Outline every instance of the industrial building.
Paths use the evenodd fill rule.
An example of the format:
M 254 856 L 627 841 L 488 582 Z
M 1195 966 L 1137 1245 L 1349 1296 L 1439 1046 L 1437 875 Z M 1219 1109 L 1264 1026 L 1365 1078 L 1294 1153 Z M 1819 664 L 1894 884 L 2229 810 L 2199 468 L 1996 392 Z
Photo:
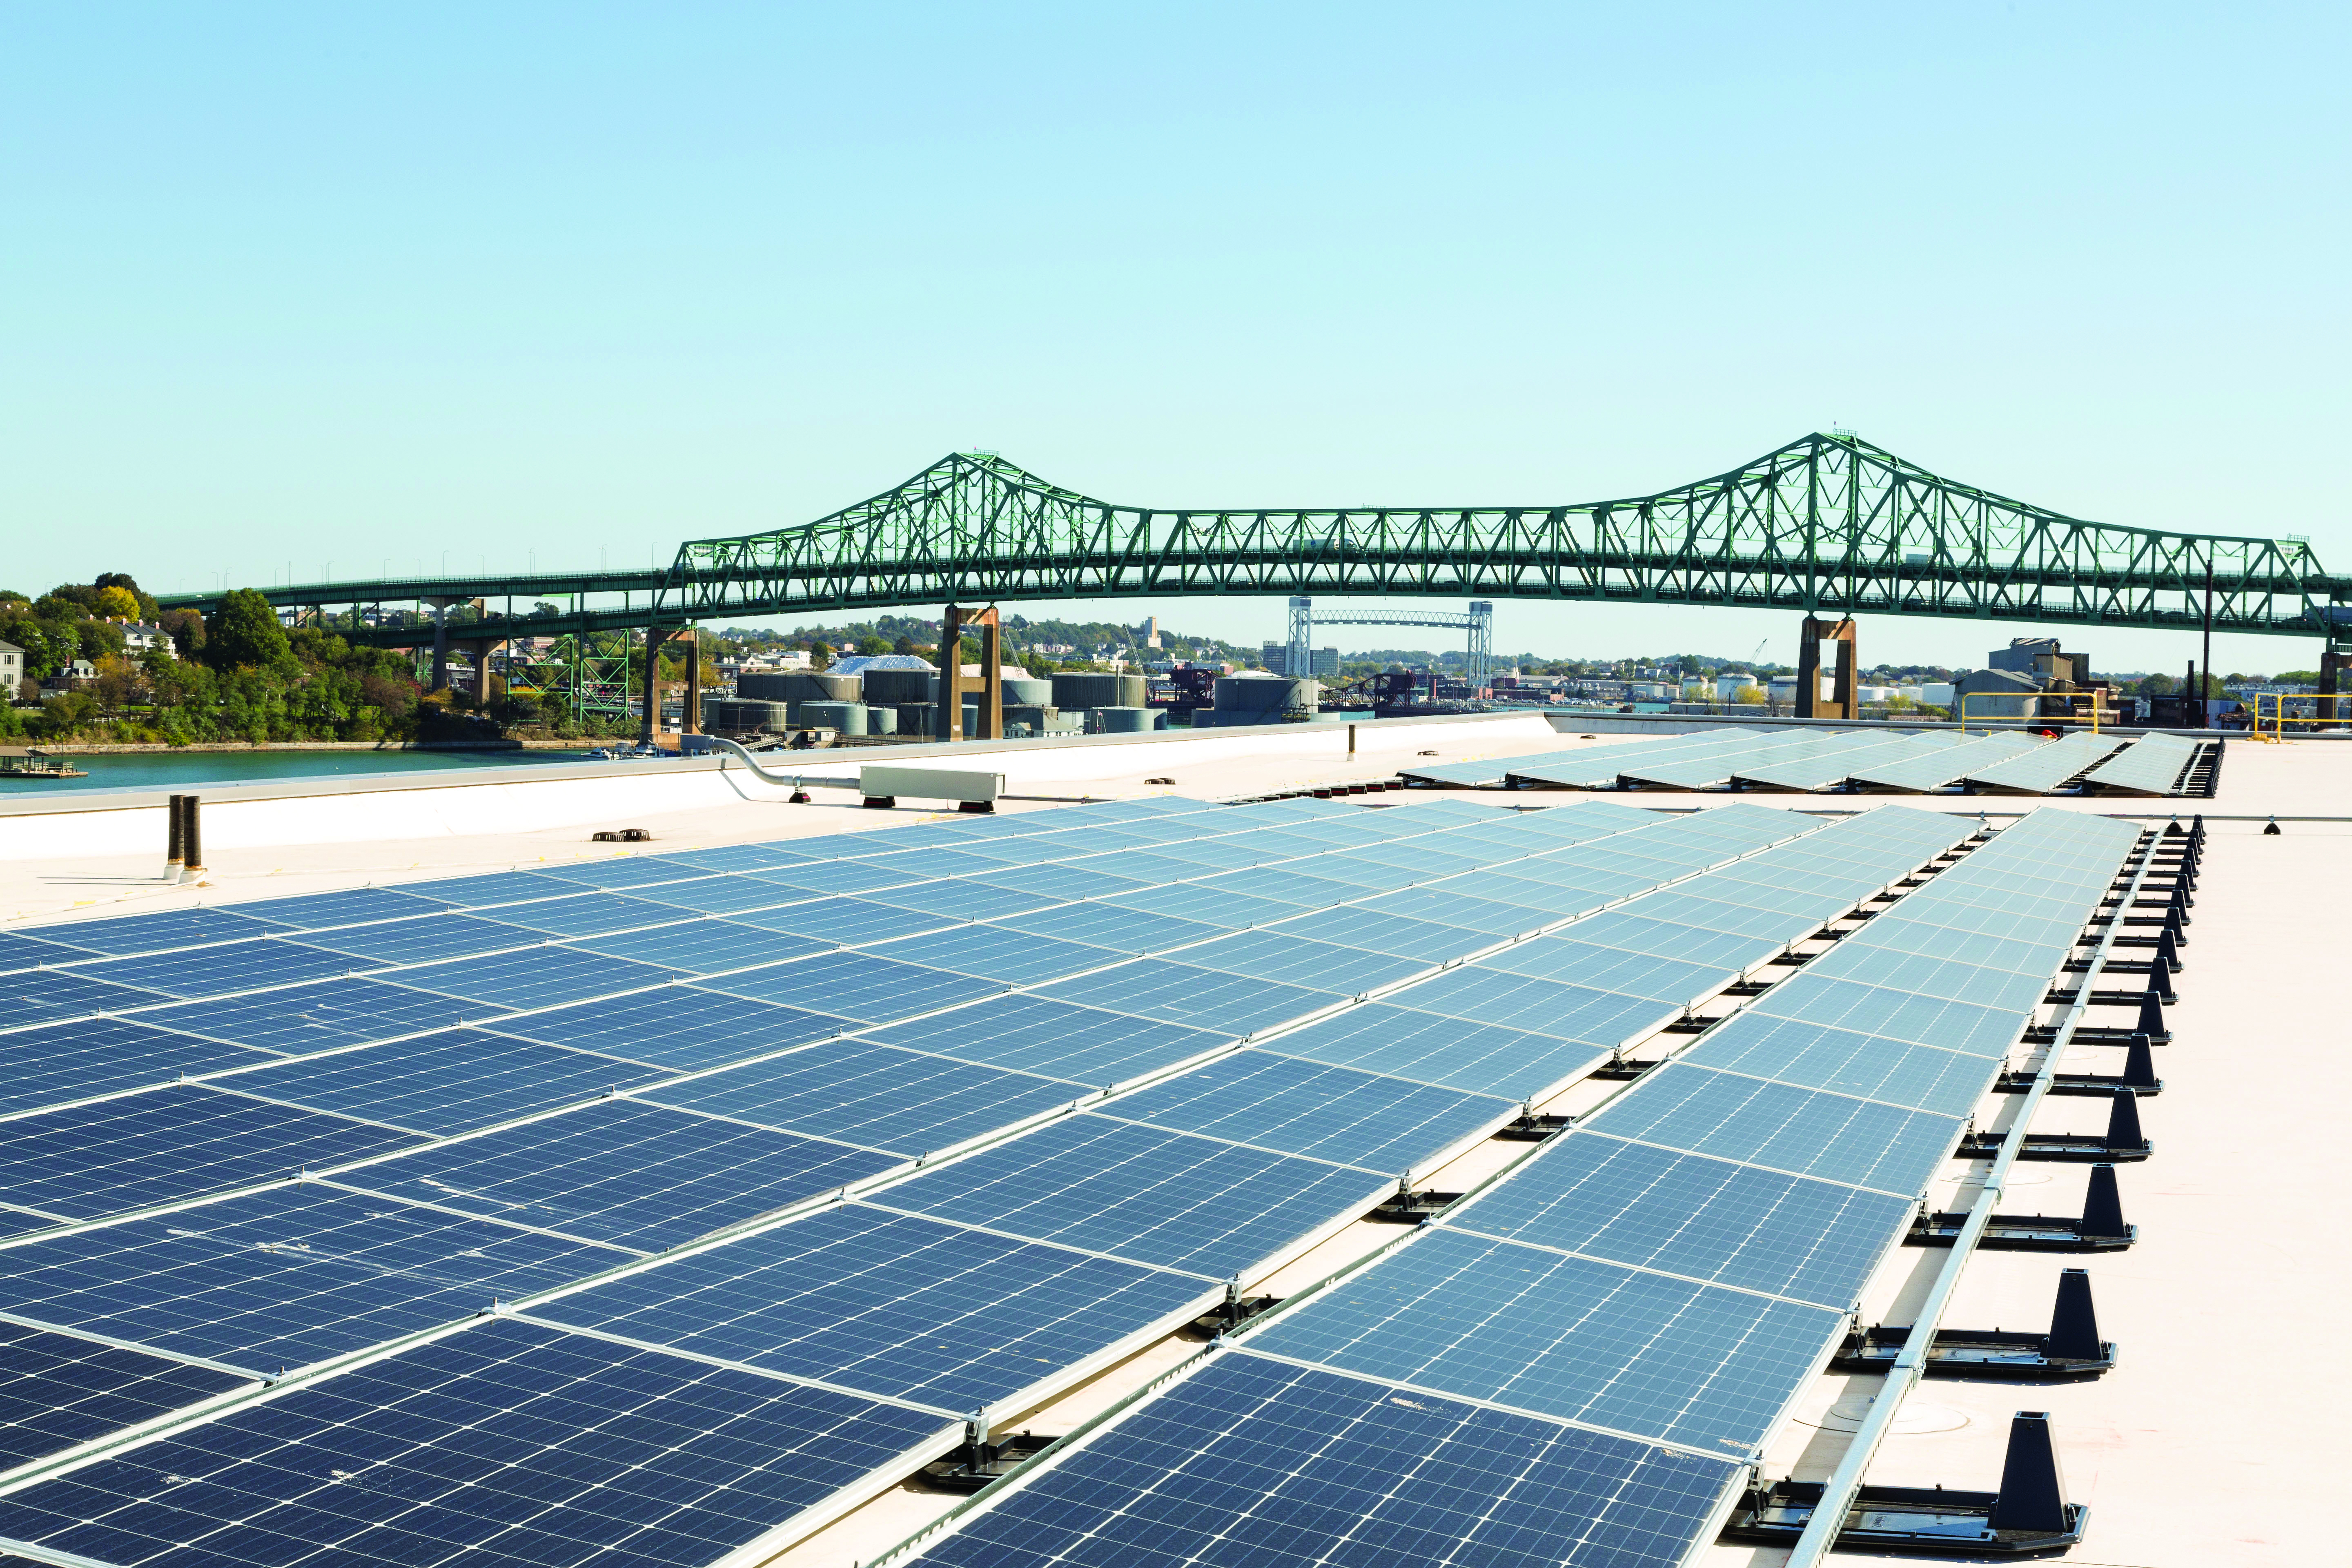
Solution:
M 898 772 L 987 782 L 984 813 L 873 807 L 856 756 L 817 760 L 782 784 L 722 756 L 431 783 L 314 781 L 207 795 L 201 817 L 139 797 L 0 802 L 0 1554 L 81 1568 L 509 1561 L 540 1564 L 1522 1563 L 1753 1565 L 1852 1553 L 2071 1550 L 2085 1563 L 2237 1564 L 2329 1556 L 2324 1495 L 2328 1365 L 2301 1396 L 2248 1401 L 2216 1335 L 2250 1299 L 2292 1343 L 2316 1338 L 2342 1271 L 2303 1219 L 2324 1148 L 2273 1091 L 2324 1104 L 2341 1071 L 2316 1021 L 2350 749 L 2323 737 L 2204 757 L 2204 738 L 2130 733 L 2089 763 L 2044 744 L 1761 724 L 1604 736 L 1528 714 L 965 742 L 892 753 Z M 1960 791 L 2025 757 L 2060 795 Z M 2276 981 L 2221 1020 L 2221 978 L 2262 965 Z M 2085 787 L 2109 763 L 2137 770 L 2128 791 Z

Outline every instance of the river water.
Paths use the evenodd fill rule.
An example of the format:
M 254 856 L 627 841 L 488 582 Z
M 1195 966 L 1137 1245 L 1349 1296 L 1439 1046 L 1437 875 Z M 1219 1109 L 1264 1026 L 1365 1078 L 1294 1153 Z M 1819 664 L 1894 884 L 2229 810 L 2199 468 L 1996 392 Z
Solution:
M 0 777 L 0 798 L 16 799 L 76 790 L 127 791 L 184 790 L 208 785 L 319 777 L 350 777 L 572 763 L 585 760 L 583 752 L 511 751 L 484 752 L 264 751 L 230 752 L 172 752 L 67 754 L 60 760 L 87 773 L 86 777 L 40 780 Z

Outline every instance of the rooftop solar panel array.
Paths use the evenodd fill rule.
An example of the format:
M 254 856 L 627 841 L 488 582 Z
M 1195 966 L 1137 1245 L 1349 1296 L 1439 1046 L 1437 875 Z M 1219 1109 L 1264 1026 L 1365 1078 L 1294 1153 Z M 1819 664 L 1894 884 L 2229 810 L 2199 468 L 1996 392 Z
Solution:
M 2206 744 L 2185 737 L 2151 732 L 2094 767 L 2083 777 L 2085 789 L 2144 795 L 2171 795 L 2180 794 L 2191 766 Z
M 1972 789 L 1985 793 L 2041 795 L 2057 791 L 2087 769 L 2129 742 L 2111 734 L 2075 731 L 2009 758 L 1973 768 L 1965 780 Z
M 105 1342 L 241 1387 L 290 1367 L 299 1386 L 271 1409 L 334 1411 L 329 1427 L 393 1419 L 331 1359 L 394 1348 L 388 1368 L 473 1359 L 443 1395 L 513 1410 L 509 1369 L 579 1358 L 590 1381 L 678 1379 L 707 1391 L 714 1355 L 763 1380 L 757 1399 L 833 1398 L 933 1442 L 940 1412 L 1027 1395 L 1169 1329 L 1395 1188 L 1398 1180 L 1516 1116 L 1517 1099 L 1281 1051 L 1235 1049 L 1238 1038 L 1396 995 L 1459 961 L 1819 828 L 1813 821 L 1747 806 L 1677 820 L 1602 803 L 1508 816 L 1444 801 L 1368 812 L 1307 802 L 1236 809 L 1158 802 L 614 863 L 258 903 L 235 918 L 59 925 L 30 975 L 76 980 L 118 1008 L 0 1033 L 20 1097 L 0 1107 L 0 1310 L 75 1344 Z M 165 1563 L 258 1540 L 299 1515 L 310 1550 L 373 1540 L 360 1489 L 187 1492 L 134 1517 L 97 1496 L 120 1483 L 161 1499 L 140 1450 L 0 1496 L 0 1534 L 55 1551 Z M 221 994 L 184 1000 L 104 979 L 118 965 L 194 975 L 264 941 L 333 957 L 333 977 L 222 972 Z M 601 1539 L 492 1536 L 435 1502 L 418 1527 L 559 1563 L 604 1549 Z M 180 1429 L 160 1445 L 247 1442 L 234 1414 Z M 1577 1043 L 1513 1086 L 1555 1082 L 1591 1049 Z M 1029 1121 L 1034 1131 L 926 1171 L 928 1154 L 1002 1137 Z M 163 1373 L 152 1397 L 89 1409 L 170 1409 L 180 1386 Z M 342 1440 L 321 1426 L 289 1449 L 323 1464 Z M 78 1396 L 61 1376 L 26 1398 L 67 1412 Z M 764 943 L 783 933 L 815 950 L 782 960 Z M 792 1510 L 770 1497 L 762 1528 L 784 1528 Z M 1006 1314 L 1042 1327 L 1007 1346 Z M 540 1336 L 493 1356 L 488 1335 Z M 957 903 L 971 885 L 1010 900 Z M 1156 911 L 1153 894 L 1208 919 Z
M 1368 1561 L 1410 1529 L 1414 1560 L 1666 1564 L 1682 1561 L 1846 1327 L 1861 1286 L 1898 1237 L 1964 1124 L 1954 1089 L 1980 1097 L 2137 836 L 2130 826 L 2045 812 L 2029 817 L 1878 917 L 1475 1195 L 1357 1270 L 1244 1329 L 1186 1376 L 1019 1481 L 924 1551 L 922 1561 L 1004 1568 L 1051 1563 L 1110 1563 L 1144 1545 L 1170 1563 Z M 1870 980 L 1888 1009 L 1963 990 L 1990 974 L 2008 1035 L 1937 1016 L 1881 1035 L 1864 1021 L 1812 1025 L 1819 993 Z M 1550 1436 L 1575 1450 L 1547 1479 L 1582 1492 L 1568 1518 L 1520 1519 L 1511 1512 Z M 1398 1484 L 1416 1465 L 1375 1458 L 1410 1443 L 1412 1455 L 1469 1467 L 1475 1507 Z M 1973 963 L 1929 958 L 1987 910 L 2001 910 L 2013 934 Z M 1914 813 L 1871 813 L 1891 858 L 1937 843 Z M 1451 1447 L 1475 1428 L 1508 1422 L 1516 1438 Z M 1779 852 L 1790 858 L 1831 847 L 1825 831 Z M 1402 1520 L 1385 1512 L 1393 1495 L 1419 1504 Z M 1949 1061 L 1930 1074 L 1914 1071 L 1923 1052 Z M 1899 1098 L 1874 1100 L 1859 1090 L 1892 1084 Z M 2030 976 L 2030 997 L 1999 976 Z
M 1934 738 L 1944 743 L 1857 767 L 1850 774 L 1853 784 L 1866 789 L 1895 793 L 1929 793 L 1957 784 L 1980 768 L 1993 766 L 2041 749 L 2048 743 L 2029 735 L 2005 733 L 1982 736 L 1938 735 Z

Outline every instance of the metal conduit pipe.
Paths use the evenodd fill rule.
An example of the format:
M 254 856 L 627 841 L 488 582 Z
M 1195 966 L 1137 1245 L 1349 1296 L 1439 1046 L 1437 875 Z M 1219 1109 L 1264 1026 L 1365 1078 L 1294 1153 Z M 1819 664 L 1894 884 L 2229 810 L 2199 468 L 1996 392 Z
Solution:
M 2052 1086 L 2058 1065 L 2089 1006 L 2092 989 L 2123 926 L 2120 919 L 2111 922 L 2093 955 L 2074 1003 L 2069 1005 L 2011 1123 L 2011 1135 L 2005 1140 L 1897 1356 L 1786 1561 L 1786 1568 L 1815 1568 L 1842 1533 L 1868 1467 L 1893 1426 L 1904 1400 L 1920 1380 L 1937 1332 L 1966 1267 L 1987 1227 L 2024 1142 L 2023 1132 Z M 2141 858 L 2124 897 L 2128 906 L 2152 866 L 2151 836 L 2144 835 L 2132 850 Z
M 812 777 L 775 773 L 763 766 L 754 754 L 738 742 L 719 737 L 701 737 L 710 747 L 733 755 L 743 763 L 755 776 L 770 784 L 795 789 L 823 787 L 859 789 L 856 778 Z

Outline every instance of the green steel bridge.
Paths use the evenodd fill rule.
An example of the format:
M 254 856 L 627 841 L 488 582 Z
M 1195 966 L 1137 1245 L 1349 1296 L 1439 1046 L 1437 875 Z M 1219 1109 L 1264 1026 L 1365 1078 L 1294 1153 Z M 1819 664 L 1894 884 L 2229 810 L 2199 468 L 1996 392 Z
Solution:
M 1104 501 L 1049 483 L 988 452 L 951 454 L 895 488 L 816 521 L 765 532 L 683 543 L 667 570 L 438 576 L 294 584 L 260 590 L 278 606 L 460 606 L 440 636 L 457 643 L 637 628 L 667 632 L 727 618 L 935 605 L 1215 594 L 1454 596 L 1781 609 L 1811 615 L 1880 615 L 2324 637 L 2332 650 L 2352 632 L 2352 578 L 2326 574 L 2304 541 L 2181 533 L 2086 521 L 1942 478 L 1847 434 L 1811 434 L 1724 474 L 1651 495 L 1567 505 L 1417 507 L 1152 509 Z M 356 628 L 344 635 L 379 646 L 416 647 L 433 635 L 413 625 Z M 210 608 L 217 593 L 161 596 L 163 605 Z M 514 613 L 512 601 L 560 599 L 548 614 Z

